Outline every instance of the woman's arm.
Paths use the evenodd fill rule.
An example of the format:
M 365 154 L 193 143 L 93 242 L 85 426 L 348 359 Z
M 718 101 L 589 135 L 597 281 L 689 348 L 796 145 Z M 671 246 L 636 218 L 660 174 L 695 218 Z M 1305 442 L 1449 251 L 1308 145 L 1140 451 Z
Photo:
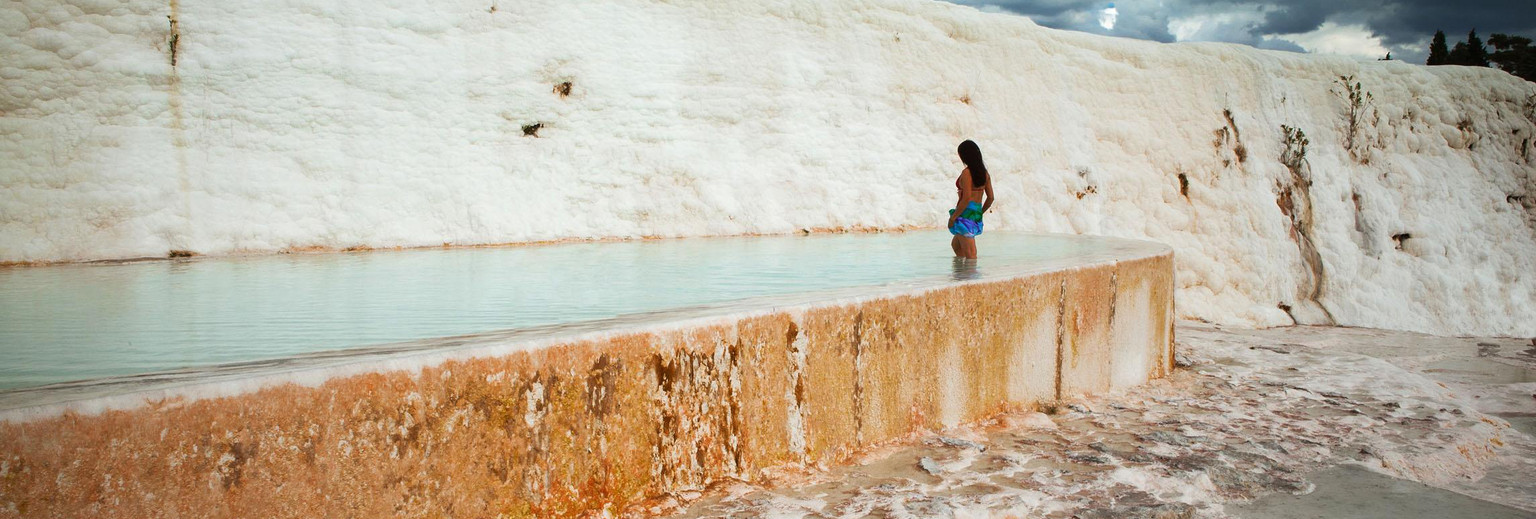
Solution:
M 950 217 L 946 228 L 953 227 L 956 222 L 968 204 L 965 195 L 965 189 L 958 186 L 968 186 L 971 179 L 970 171 L 967 167 L 962 173 L 957 183 L 957 196 L 958 200 L 955 208 Z
M 985 200 L 982 209 L 982 213 L 985 213 L 991 206 L 995 200 L 995 197 L 993 193 L 993 189 L 990 175 L 989 174 L 985 186 Z

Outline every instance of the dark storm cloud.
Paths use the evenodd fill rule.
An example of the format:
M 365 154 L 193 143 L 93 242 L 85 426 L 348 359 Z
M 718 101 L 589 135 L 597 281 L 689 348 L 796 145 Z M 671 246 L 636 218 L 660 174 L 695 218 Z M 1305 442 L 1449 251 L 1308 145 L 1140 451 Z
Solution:
M 1529 0 L 1495 0 L 1465 3 L 1420 1 L 1414 2 L 1401 2 L 1393 16 L 1381 17 L 1374 26 L 1390 42 L 1411 41 L 1415 36 L 1427 38 L 1437 29 L 1444 30 L 1451 41 L 1464 38 L 1467 32 L 1475 28 L 1484 39 L 1492 33 L 1516 34 L 1536 38 L 1536 3 Z
M 1422 62 L 1427 51 L 1427 42 L 1436 30 L 1444 30 L 1451 43 L 1465 38 L 1468 31 L 1475 28 L 1484 40 L 1494 32 L 1536 37 L 1536 3 L 1531 0 L 1481 0 L 1469 2 L 1450 2 L 1434 0 L 1301 0 L 1282 2 L 1258 2 L 1239 0 L 1122 0 L 1114 2 L 1119 13 L 1118 22 L 1112 31 L 1098 26 L 1096 13 L 1108 5 L 1107 1 L 1077 0 L 951 0 L 958 3 L 976 6 L 993 6 L 1029 17 L 1043 26 L 1167 42 L 1175 39 L 1169 21 L 1205 17 L 1218 17 L 1225 13 L 1249 13 L 1247 18 L 1204 25 L 1197 39 L 1246 44 L 1262 48 L 1301 51 L 1300 47 L 1291 42 L 1264 37 L 1270 35 L 1307 33 L 1322 27 L 1325 21 L 1340 25 L 1362 25 L 1376 35 L 1397 58 Z
M 1266 13 L 1264 22 L 1254 27 L 1255 32 L 1262 34 L 1282 34 L 1305 33 L 1320 27 L 1331 15 L 1354 14 L 1348 10 L 1349 1 L 1308 1 L 1304 0 L 1274 4 L 1259 4 L 1273 6 L 1275 9 Z M 1373 2 L 1374 6 L 1379 9 L 1384 3 Z
M 977 6 L 994 6 L 1010 12 L 1026 15 L 1042 26 L 1166 42 L 1174 42 L 1174 35 L 1168 31 L 1168 10 L 1157 6 L 1152 2 L 1129 2 L 1115 3 L 1119 14 L 1114 31 L 1106 30 L 1098 24 L 1097 13 L 1110 2 L 1072 0 L 1010 1 L 987 1 L 955 0 L 955 3 Z

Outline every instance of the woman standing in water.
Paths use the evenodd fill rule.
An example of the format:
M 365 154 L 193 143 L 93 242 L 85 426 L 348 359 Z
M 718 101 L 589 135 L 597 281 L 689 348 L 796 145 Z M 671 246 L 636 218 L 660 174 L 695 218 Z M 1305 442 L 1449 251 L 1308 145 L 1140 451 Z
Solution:
M 959 144 L 958 151 L 959 157 L 966 167 L 962 172 L 956 182 L 958 200 L 955 209 L 951 209 L 947 227 L 953 236 L 951 246 L 957 258 L 977 259 L 977 250 L 974 238 L 983 232 L 982 217 L 995 200 L 990 176 L 984 164 L 978 145 L 969 139 Z

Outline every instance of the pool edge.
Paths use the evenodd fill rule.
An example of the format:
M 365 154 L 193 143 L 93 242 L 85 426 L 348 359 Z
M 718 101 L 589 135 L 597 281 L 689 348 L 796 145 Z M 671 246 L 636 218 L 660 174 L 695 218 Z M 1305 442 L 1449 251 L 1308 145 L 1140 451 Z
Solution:
M 231 397 L 278 385 L 293 384 L 315 387 L 330 379 L 380 371 L 417 370 L 452 360 L 504 355 L 566 343 L 602 339 L 618 335 L 664 331 L 776 312 L 805 310 L 905 295 L 917 295 L 951 286 L 1012 280 L 1048 272 L 1079 269 L 1173 253 L 1171 247 L 1152 241 L 1098 237 L 1119 243 L 1123 248 L 1101 253 L 1089 261 L 1067 264 L 1061 259 L 1023 267 L 1004 267 L 975 279 L 958 280 L 948 277 L 915 280 L 913 285 L 861 286 L 756 298 L 590 321 L 404 341 L 270 359 L 52 384 L 42 386 L 0 390 L 0 425 L 15 424 L 67 414 L 88 415 L 139 408 L 156 401 Z
M 1165 375 L 1171 367 L 1173 308 L 1172 251 L 1159 246 L 1154 253 L 1017 276 L 952 283 L 786 308 L 779 307 L 552 338 L 543 349 L 474 349 L 432 353 L 435 358 L 361 365 L 357 374 L 332 372 L 312 384 L 264 382 L 229 395 L 171 396 L 139 406 L 84 415 L 70 411 L 1 424 L 0 456 L 28 469 L 0 480 L 4 495 L 40 510 L 99 510 L 103 515 L 134 516 L 152 511 L 171 495 L 207 515 L 270 515 L 284 506 L 318 516 L 416 502 L 424 511 L 448 509 L 541 514 L 620 507 L 651 496 L 731 478 L 750 479 L 764 469 L 790 464 L 838 463 L 860 447 L 925 429 L 940 429 L 1013 408 L 1128 387 Z M 101 477 L 115 475 L 123 487 L 100 489 Z M 305 506 L 310 490 L 335 498 Z

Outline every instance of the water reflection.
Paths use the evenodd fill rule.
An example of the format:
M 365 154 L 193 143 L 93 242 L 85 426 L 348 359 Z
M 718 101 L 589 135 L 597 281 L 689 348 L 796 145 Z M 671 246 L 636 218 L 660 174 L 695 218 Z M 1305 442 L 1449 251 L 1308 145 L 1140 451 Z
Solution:
M 979 279 L 981 275 L 978 266 L 979 260 L 955 257 L 952 264 L 952 274 L 951 279 L 958 281 L 965 281 Z

